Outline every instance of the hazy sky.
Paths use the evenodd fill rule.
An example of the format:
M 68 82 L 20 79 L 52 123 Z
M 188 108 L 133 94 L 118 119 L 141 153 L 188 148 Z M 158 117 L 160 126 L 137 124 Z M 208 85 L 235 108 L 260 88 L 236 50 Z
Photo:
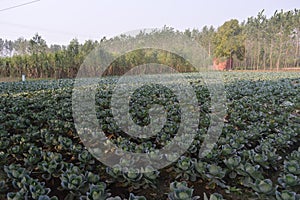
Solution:
M 200 29 L 205 25 L 212 25 L 216 27 L 220 26 L 227 20 L 235 18 L 241 21 L 246 20 L 250 16 L 256 16 L 258 12 L 264 9 L 267 16 L 272 15 L 277 10 L 283 9 L 284 11 L 300 8 L 300 0 L 195 0 L 84 0 L 40 0 L 40 1 L 30 4 L 12 9 L 0 11 L 0 38 L 16 40 L 18 37 L 31 38 L 37 32 L 46 40 L 48 44 L 68 44 L 71 39 L 76 38 L 83 42 L 88 39 L 94 39 L 99 40 L 104 36 L 111 37 L 137 29 L 150 28 L 160 28 L 166 25 L 174 28 L 180 30 L 197 28 Z M 0 10 L 32 1 L 33 0 L 0 0 Z

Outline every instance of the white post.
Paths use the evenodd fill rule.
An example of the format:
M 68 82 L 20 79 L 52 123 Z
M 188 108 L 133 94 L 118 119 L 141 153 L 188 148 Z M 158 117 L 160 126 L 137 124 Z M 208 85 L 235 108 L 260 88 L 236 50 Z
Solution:
M 22 74 L 22 81 L 24 82 L 26 79 L 24 74 Z

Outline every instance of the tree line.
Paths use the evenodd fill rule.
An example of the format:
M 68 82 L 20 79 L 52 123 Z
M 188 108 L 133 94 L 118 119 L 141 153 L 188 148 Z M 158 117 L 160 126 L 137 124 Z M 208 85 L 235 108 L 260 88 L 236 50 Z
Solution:
M 166 26 L 162 29 L 148 33 L 141 32 L 136 37 L 150 37 L 148 35 L 169 33 L 182 35 L 189 37 L 203 47 L 206 51 L 208 56 L 213 59 L 218 59 L 219 61 L 230 60 L 232 69 L 257 70 L 270 70 L 286 68 L 300 67 L 300 10 L 297 9 L 289 11 L 277 11 L 269 18 L 264 14 L 264 10 L 260 11 L 257 16 L 251 17 L 241 23 L 234 19 L 227 21 L 221 26 L 217 28 L 205 26 L 200 30 L 196 29 L 182 31 L 176 31 L 172 28 Z M 81 44 L 75 39 L 71 40 L 68 45 L 47 45 L 46 41 L 38 33 L 30 39 L 19 38 L 15 41 L 0 39 L 0 77 L 19 77 L 24 74 L 31 78 L 70 78 L 75 77 L 78 70 L 85 58 L 95 47 L 108 40 L 112 42 L 123 40 L 130 40 L 135 38 L 123 35 L 109 39 L 103 38 L 99 41 L 95 40 L 88 40 Z M 137 50 L 129 53 L 116 59 L 109 67 L 106 73 L 112 75 L 116 75 L 124 73 L 130 68 L 147 62 L 160 63 L 173 67 L 182 72 L 194 71 L 193 67 L 183 59 L 168 52 L 151 50 Z

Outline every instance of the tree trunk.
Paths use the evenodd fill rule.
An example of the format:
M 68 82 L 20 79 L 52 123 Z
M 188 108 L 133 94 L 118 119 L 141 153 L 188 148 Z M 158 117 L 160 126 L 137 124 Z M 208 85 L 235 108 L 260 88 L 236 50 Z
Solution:
M 299 37 L 299 33 L 297 33 L 296 36 L 296 49 L 294 59 L 294 66 L 297 67 L 298 67 L 298 63 L 299 65 L 298 61 L 299 47 L 299 42 L 300 44 Z
M 256 66 L 256 70 L 259 70 L 260 58 L 260 42 L 258 42 L 257 55 L 257 59 L 256 63 L 257 61 Z
M 276 64 L 277 72 L 279 70 L 281 57 L 283 43 L 282 40 L 282 35 L 280 36 L 280 40 L 279 49 L 278 56 Z
M 210 58 L 211 54 L 211 45 L 209 41 L 208 48 L 208 55 Z
M 272 42 L 271 40 L 270 49 L 269 62 L 270 64 L 269 67 L 271 71 L 273 67 L 272 64 L 272 60 L 273 46 Z
M 265 41 L 264 39 L 263 46 L 264 50 L 263 59 L 263 69 L 266 70 L 266 53 L 265 50 L 266 50 L 265 46 L 266 48 Z
M 229 69 L 232 70 L 233 68 L 233 61 L 232 54 L 230 54 L 229 63 Z

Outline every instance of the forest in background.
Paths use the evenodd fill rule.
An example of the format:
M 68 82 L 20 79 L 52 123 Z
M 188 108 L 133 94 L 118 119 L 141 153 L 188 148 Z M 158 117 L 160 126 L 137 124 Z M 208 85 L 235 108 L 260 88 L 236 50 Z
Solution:
M 165 26 L 150 33 L 140 32 L 136 37 L 149 37 L 149 34 L 175 34 L 184 35 L 192 39 L 204 48 L 211 59 L 217 59 L 218 61 L 231 60 L 231 69 L 238 70 L 277 70 L 291 68 L 300 67 L 300 10 L 297 9 L 289 11 L 276 11 L 271 17 L 267 18 L 263 10 L 254 17 L 250 17 L 242 22 L 235 19 L 227 21 L 221 26 L 217 28 L 210 26 L 204 26 L 201 30 L 195 29 L 187 29 L 184 31 L 177 31 L 170 27 Z M 71 40 L 68 45 L 48 45 L 41 35 L 37 34 L 30 39 L 25 39 L 21 37 L 15 41 L 0 39 L 0 77 L 19 77 L 23 74 L 30 78 L 71 78 L 75 77 L 80 66 L 88 54 L 97 46 L 107 41 L 131 40 L 135 38 L 129 36 L 123 35 L 109 39 L 103 38 L 98 41 L 88 40 L 81 44 L 75 39 Z M 133 51 L 115 60 L 109 68 L 110 72 L 109 75 L 119 75 L 125 72 L 129 69 L 140 64 L 151 62 L 164 64 L 172 67 L 181 72 L 193 71 L 192 67 L 180 57 L 164 51 L 148 50 L 140 50 L 138 51 Z

